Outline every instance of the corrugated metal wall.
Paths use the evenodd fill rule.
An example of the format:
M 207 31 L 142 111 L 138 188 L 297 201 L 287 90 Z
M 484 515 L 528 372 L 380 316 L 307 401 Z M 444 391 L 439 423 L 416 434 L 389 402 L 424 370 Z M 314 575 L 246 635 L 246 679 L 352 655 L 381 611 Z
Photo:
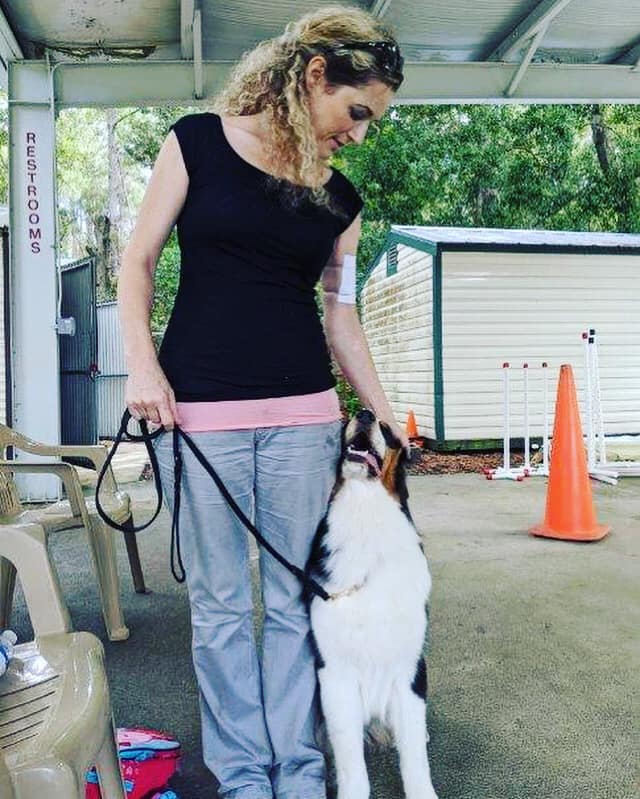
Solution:
M 432 296 L 432 256 L 399 243 L 397 273 L 387 276 L 387 257 L 382 258 L 365 283 L 361 296 L 362 323 L 377 371 L 398 422 L 404 424 L 409 409 L 414 410 L 419 434 L 433 439 L 435 432 L 434 407 Z
M 87 258 L 61 266 L 61 314 L 63 318 L 73 318 L 75 322 L 75 335 L 59 335 L 61 410 L 61 444 L 93 444 L 97 443 L 95 368 L 97 354 L 95 300 L 95 259 Z
M 127 375 L 118 318 L 116 301 L 98 304 L 97 309 L 98 337 L 98 364 L 100 372 L 97 378 L 98 437 L 103 438 L 114 438 L 118 432 L 122 415 L 125 408 L 124 401 L 125 384 Z
M 559 364 L 569 363 L 573 365 L 584 427 L 584 358 L 581 331 L 592 325 L 597 331 L 605 434 L 640 433 L 640 256 L 628 255 L 504 252 L 444 252 L 442 262 L 443 374 L 445 438 L 449 440 L 501 438 L 503 433 L 503 404 L 501 364 L 506 361 L 512 365 L 512 437 L 523 435 L 522 364 L 528 361 L 531 410 L 532 435 L 542 434 L 542 361 L 547 361 L 550 369 L 550 409 L 553 413 Z
M 8 322 L 8 311 L 5 307 L 5 300 L 7 296 L 8 278 L 10 268 L 8 254 L 8 227 L 0 226 L 0 267 L 2 271 L 0 278 L 0 351 L 3 356 L 0 360 L 0 421 L 9 425 L 11 424 L 10 409 L 7 402 L 10 391 L 9 381 L 10 369 L 10 356 L 9 337 L 5 332 L 5 326 Z

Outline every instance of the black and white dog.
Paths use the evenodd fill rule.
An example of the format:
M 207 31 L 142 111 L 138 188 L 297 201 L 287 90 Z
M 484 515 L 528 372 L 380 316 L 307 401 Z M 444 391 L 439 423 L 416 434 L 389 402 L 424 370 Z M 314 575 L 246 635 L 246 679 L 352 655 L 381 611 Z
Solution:
M 425 708 L 427 682 L 425 665 L 422 654 L 427 624 L 425 608 L 431 584 L 427 562 L 407 505 L 408 495 L 404 473 L 405 452 L 387 425 L 378 422 L 371 411 L 361 411 L 347 424 L 337 478 L 326 515 L 317 530 L 307 570 L 332 596 L 327 602 L 315 596 L 310 602 L 311 626 L 317 650 L 317 660 L 322 706 L 336 765 L 339 799 L 368 799 L 370 792 L 364 757 L 364 728 L 371 720 L 379 720 L 390 728 L 400 755 L 400 765 L 406 799 L 438 799 L 431 781 L 428 759 Z

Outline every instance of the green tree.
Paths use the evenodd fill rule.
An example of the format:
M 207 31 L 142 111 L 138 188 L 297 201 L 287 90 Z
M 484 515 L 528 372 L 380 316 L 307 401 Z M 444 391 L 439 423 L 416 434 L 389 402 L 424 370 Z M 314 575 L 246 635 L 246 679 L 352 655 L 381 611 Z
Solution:
M 364 196 L 363 231 L 358 256 L 360 275 L 379 251 L 392 224 L 412 224 L 632 232 L 640 232 L 640 106 L 563 106 L 475 105 L 471 106 L 394 106 L 370 131 L 362 146 L 346 148 L 335 157 L 335 164 L 351 178 Z M 58 125 L 59 190 L 62 242 L 67 250 L 94 248 L 101 228 L 98 221 L 107 206 L 107 138 L 104 112 L 87 109 L 61 112 Z M 196 109 L 186 108 L 119 109 L 115 124 L 126 182 L 130 227 L 133 223 L 155 158 L 173 120 Z M 174 233 L 166 244 L 156 272 L 156 299 L 152 316 L 153 330 L 160 331 L 166 325 L 178 285 L 179 253 Z M 2 140 L 2 123 L 7 114 L 0 104 L 0 158 L 6 153 L 6 138 Z M 346 383 L 340 388 L 345 407 L 356 402 Z
M 590 230 L 629 232 L 640 231 L 639 186 L 640 178 L 640 113 L 637 106 L 604 106 L 598 109 L 606 140 L 599 145 L 601 154 L 606 150 L 608 169 L 603 169 L 593 126 L 594 109 L 588 106 L 400 106 L 394 107 L 374 125 L 362 146 L 346 148 L 335 161 L 361 189 L 365 202 L 359 269 L 363 270 L 380 248 L 391 224 L 411 224 Z
M 170 236 L 159 258 L 155 274 L 154 289 L 154 302 L 151 317 L 151 329 L 156 336 L 160 337 L 166 326 L 173 306 L 179 283 L 179 272 L 180 254 L 175 230 Z
M 8 154 L 8 102 L 6 93 L 0 89 L 0 204 L 8 205 L 8 175 L 9 171 Z
M 153 162 L 173 120 L 187 109 L 145 108 L 141 109 L 75 109 L 63 111 L 57 119 L 57 151 L 60 249 L 64 258 L 79 258 L 88 253 L 95 255 L 98 263 L 98 295 L 101 300 L 114 297 L 121 253 L 132 230 Z

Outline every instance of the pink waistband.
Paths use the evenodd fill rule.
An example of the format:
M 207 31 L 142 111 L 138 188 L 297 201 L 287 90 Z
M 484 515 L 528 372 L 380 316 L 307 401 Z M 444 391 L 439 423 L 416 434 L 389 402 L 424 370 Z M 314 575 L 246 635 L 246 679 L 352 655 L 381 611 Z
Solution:
M 181 428 L 187 432 L 199 432 L 325 423 L 340 420 L 341 416 L 338 396 L 334 388 L 322 392 L 284 397 L 252 400 L 201 402 L 177 402 Z

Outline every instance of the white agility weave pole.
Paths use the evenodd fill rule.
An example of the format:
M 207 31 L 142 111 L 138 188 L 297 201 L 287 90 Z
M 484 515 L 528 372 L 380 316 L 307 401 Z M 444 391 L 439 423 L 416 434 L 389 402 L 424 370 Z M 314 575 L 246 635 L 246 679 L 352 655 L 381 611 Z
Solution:
M 585 364 L 585 390 L 586 422 L 587 442 L 588 464 L 589 473 L 593 471 L 595 467 L 595 435 L 593 423 L 593 398 L 591 382 L 591 357 L 589 337 L 589 333 L 585 332 L 582 335 Z
M 623 476 L 640 476 L 640 463 L 633 461 L 607 461 L 601 389 L 600 384 L 599 364 L 596 331 L 593 327 L 587 333 L 583 333 L 582 337 L 585 344 L 585 361 L 587 396 L 587 428 L 590 433 L 587 442 L 589 473 L 595 479 L 613 484 L 617 484 L 617 478 Z
M 550 436 L 549 423 L 548 383 L 548 364 L 544 361 L 542 364 L 544 379 L 544 420 L 543 429 L 544 433 L 543 448 L 543 455 L 542 474 L 548 476 L 549 474 L 549 440 Z
M 525 476 L 529 476 L 531 472 L 530 453 L 530 439 L 529 416 L 529 376 L 528 363 L 523 363 L 524 402 L 524 462 L 523 471 Z
M 549 476 L 549 421 L 548 398 L 548 370 L 546 362 L 542 364 L 543 370 L 543 386 L 544 390 L 542 464 L 533 467 L 531 463 L 531 411 L 529 391 L 530 384 L 529 375 L 529 363 L 524 363 L 522 367 L 523 379 L 523 386 L 524 462 L 522 466 L 511 466 L 511 454 L 510 450 L 511 432 L 511 424 L 510 409 L 511 405 L 510 370 L 510 363 L 503 363 L 503 462 L 501 467 L 483 470 L 488 479 L 508 479 L 521 481 L 530 476 Z
M 542 451 L 543 455 L 542 464 L 531 469 L 531 474 L 537 476 L 549 476 L 549 418 L 548 395 L 548 364 L 544 361 L 541 366 L 543 370 L 543 436 Z
M 605 466 L 597 460 L 598 449 L 603 452 L 598 440 L 600 436 L 604 439 L 601 405 L 601 397 L 599 387 L 599 378 L 596 374 L 594 359 L 595 330 L 591 328 L 582 334 L 582 339 L 584 344 L 585 360 L 586 407 L 587 445 L 587 460 L 589 476 L 593 479 L 613 485 L 617 485 L 618 472 Z
M 598 351 L 595 337 L 596 331 L 592 327 L 589 331 L 588 343 L 591 353 L 591 367 L 594 415 L 594 421 L 593 425 L 595 432 L 597 444 L 596 461 L 603 469 L 607 460 L 606 455 L 606 451 L 600 382 L 600 377 L 598 359 Z
M 510 419 L 510 366 L 508 362 L 504 362 L 502 367 L 503 373 L 503 466 L 495 469 L 484 470 L 486 478 L 490 480 L 506 479 L 520 481 L 524 479 L 524 471 L 522 467 L 511 467 L 510 462 L 511 458 L 510 449 L 511 428 Z

